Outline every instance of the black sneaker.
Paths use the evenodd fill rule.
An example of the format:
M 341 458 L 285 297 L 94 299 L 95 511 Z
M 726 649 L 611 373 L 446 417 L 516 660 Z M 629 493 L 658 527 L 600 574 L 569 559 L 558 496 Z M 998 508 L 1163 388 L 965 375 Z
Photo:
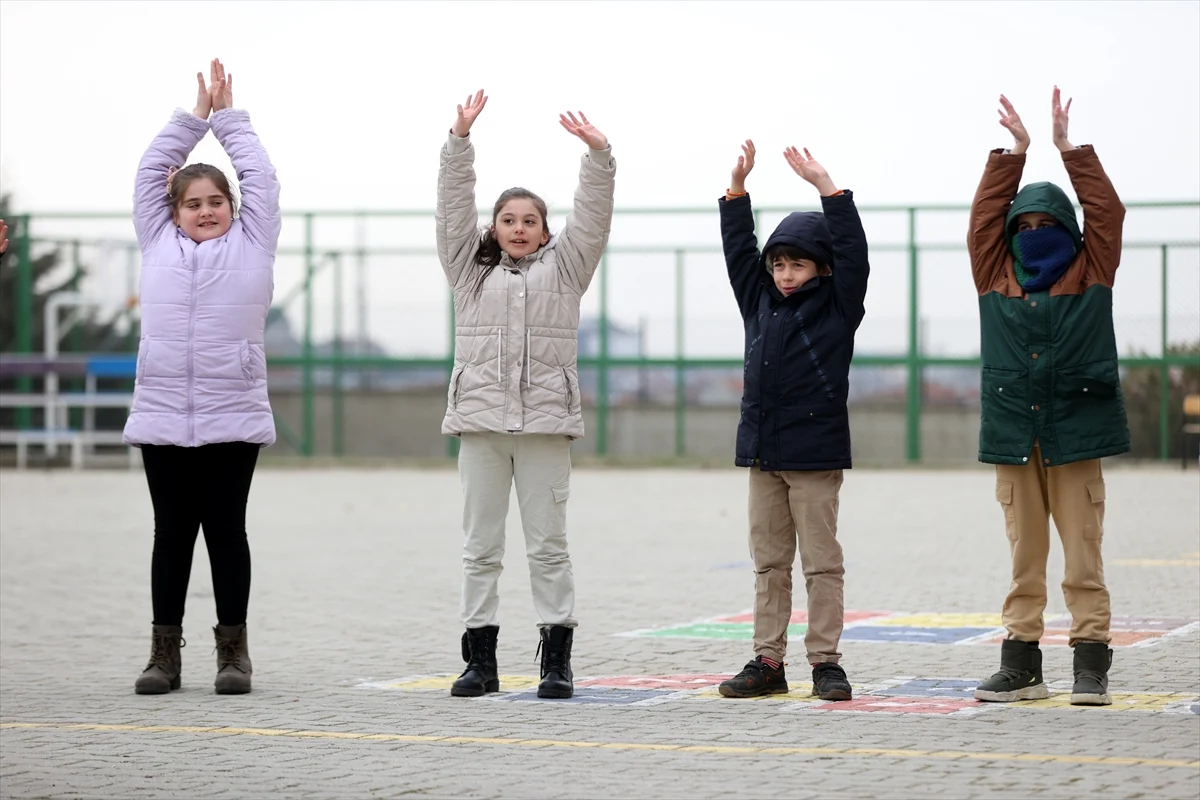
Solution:
M 773 668 L 762 662 L 762 656 L 757 656 L 754 660 L 750 661 L 740 673 L 720 684 L 719 691 L 723 697 L 746 698 L 777 694 L 786 694 L 789 690 L 785 675 L 785 669 L 782 662 L 778 668 Z
M 976 700 L 991 702 L 1012 702 L 1020 700 L 1032 700 L 1049 698 L 1050 693 L 1042 678 L 1042 655 L 1037 642 L 1025 642 L 1006 638 L 1002 643 L 1001 669 L 979 685 L 973 694 Z
M 813 665 L 813 684 L 812 695 L 824 700 L 837 701 L 852 700 L 852 688 L 845 672 L 838 664 L 825 662 Z

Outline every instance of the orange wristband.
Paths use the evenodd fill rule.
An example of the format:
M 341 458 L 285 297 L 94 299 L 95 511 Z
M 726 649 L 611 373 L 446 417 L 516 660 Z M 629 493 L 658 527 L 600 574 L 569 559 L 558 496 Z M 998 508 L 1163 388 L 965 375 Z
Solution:
M 729 200 L 735 199 L 741 197 L 747 196 L 748 193 L 744 191 L 740 192 L 734 192 L 728 188 L 726 191 L 726 199 Z

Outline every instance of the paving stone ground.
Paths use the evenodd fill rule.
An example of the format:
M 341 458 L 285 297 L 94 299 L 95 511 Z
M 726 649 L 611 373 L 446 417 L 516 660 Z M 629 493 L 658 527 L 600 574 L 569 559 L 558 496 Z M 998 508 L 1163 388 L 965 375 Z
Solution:
M 447 682 L 460 671 L 458 606 L 462 496 L 454 470 L 262 469 L 256 477 L 248 516 L 254 567 L 250 622 L 255 689 L 249 696 L 225 697 L 212 693 L 214 606 L 204 547 L 197 547 L 185 634 L 183 690 L 167 696 L 137 697 L 131 687 L 149 652 L 151 513 L 143 475 L 135 471 L 0 473 L 0 796 L 8 797 L 727 797 L 1097 797 L 1195 798 L 1200 796 L 1200 486 L 1195 469 L 1109 468 L 1105 558 L 1114 612 L 1132 646 L 1117 647 L 1112 673 L 1113 708 L 1083 709 L 1067 706 L 1072 656 L 1066 647 L 1047 645 L 1044 670 L 1056 693 L 1049 701 L 1001 707 L 970 700 L 970 683 L 995 671 L 999 647 L 990 641 L 1008 581 L 1007 545 L 989 471 L 848 471 L 841 504 L 841 535 L 847 562 L 846 609 L 871 613 L 848 620 L 842 660 L 857 689 L 853 705 L 813 702 L 799 634 L 793 637 L 789 696 L 743 702 L 715 697 L 714 685 L 753 655 L 738 616 L 753 604 L 746 542 L 746 471 L 575 469 L 568 515 L 580 622 L 573 654 L 579 694 L 570 702 L 538 701 L 532 694 L 537 638 L 515 502 L 501 595 L 501 695 L 467 700 L 448 697 Z M 1049 618 L 1063 613 L 1061 547 L 1051 553 Z

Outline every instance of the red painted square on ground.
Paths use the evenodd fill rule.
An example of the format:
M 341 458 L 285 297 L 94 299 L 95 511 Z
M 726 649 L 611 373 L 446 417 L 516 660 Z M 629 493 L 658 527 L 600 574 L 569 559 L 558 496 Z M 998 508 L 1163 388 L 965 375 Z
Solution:
M 732 674 L 682 674 L 676 675 L 641 676 L 633 675 L 575 679 L 575 685 L 582 687 L 653 689 L 679 691 L 701 689 L 713 687 L 730 678 Z
M 847 624 L 873 618 L 888 616 L 890 612 L 844 611 L 844 623 Z M 709 621 L 715 622 L 738 623 L 753 623 L 753 611 L 740 614 L 718 617 Z M 807 624 L 807 612 L 802 610 L 792 612 L 789 624 Z
M 1146 640 L 1162 638 L 1163 633 L 1155 631 L 1110 631 L 1111 640 L 1110 645 L 1116 647 L 1126 647 Z M 1069 644 L 1069 630 L 1063 629 L 1046 629 L 1040 640 L 1040 646 L 1054 645 L 1065 646 Z M 994 638 L 986 640 L 982 644 L 999 644 L 1006 638 L 1003 634 Z
M 814 712 L 863 712 L 909 714 L 931 714 L 946 715 L 970 708 L 981 708 L 983 704 L 972 699 L 954 698 L 863 696 L 853 700 L 842 702 L 830 702 L 826 704 L 812 706 L 806 710 Z

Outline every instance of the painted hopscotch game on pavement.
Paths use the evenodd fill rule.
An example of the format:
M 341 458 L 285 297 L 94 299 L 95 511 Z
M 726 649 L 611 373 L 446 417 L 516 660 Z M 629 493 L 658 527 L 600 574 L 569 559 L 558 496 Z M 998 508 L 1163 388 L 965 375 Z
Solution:
M 824 701 L 811 696 L 811 682 L 789 680 L 790 693 L 750 699 L 733 700 L 721 697 L 716 687 L 732 674 L 680 674 L 676 675 L 628 675 L 575 678 L 575 696 L 568 699 L 538 699 L 536 693 L 539 678 L 527 675 L 500 675 L 501 691 L 473 699 L 477 701 L 581 704 L 636 707 L 671 702 L 693 702 L 702 701 L 732 703 L 757 702 L 782 703 L 803 713 L 868 713 L 936 715 L 959 717 L 1008 708 L 1031 709 L 1077 709 L 1069 704 L 1071 681 L 1050 682 L 1051 698 L 1007 704 L 983 703 L 972 699 L 978 679 L 900 677 L 855 687 L 855 700 L 838 702 Z M 1113 705 L 1094 708 L 1103 711 L 1137 711 L 1200 715 L 1200 695 L 1185 693 L 1125 693 L 1113 691 Z M 447 695 L 457 675 L 431 675 L 357 684 L 361 688 Z
M 999 614 L 969 613 L 907 613 L 872 611 L 846 611 L 842 642 L 874 642 L 939 645 L 997 645 L 1004 639 L 1005 631 Z M 1111 621 L 1112 648 L 1153 646 L 1164 639 L 1200 630 L 1200 620 L 1185 618 L 1138 616 L 1114 616 Z M 717 639 L 752 641 L 753 637 L 753 611 L 749 611 L 663 627 L 631 631 L 618 635 L 657 638 Z M 1070 617 L 1065 614 L 1046 618 L 1042 646 L 1067 646 L 1069 637 Z M 792 614 L 788 630 L 789 639 L 802 638 L 806 632 L 807 615 L 805 611 L 797 611 Z

